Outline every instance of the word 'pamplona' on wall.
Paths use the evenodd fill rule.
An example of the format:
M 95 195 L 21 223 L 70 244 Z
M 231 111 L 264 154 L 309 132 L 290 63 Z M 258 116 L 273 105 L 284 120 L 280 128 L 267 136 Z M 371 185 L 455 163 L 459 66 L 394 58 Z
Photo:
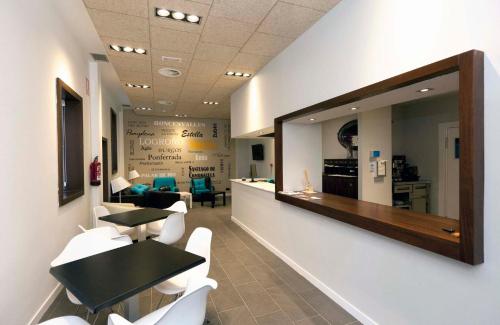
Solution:
M 141 176 L 133 182 L 153 184 L 153 178 L 168 176 L 176 178 L 177 184 L 181 191 L 189 191 L 190 178 L 211 177 L 216 190 L 223 190 L 229 187 L 229 180 L 231 172 L 230 129 L 230 120 L 206 119 L 166 118 L 139 116 L 132 112 L 124 112 L 125 160 L 129 170 L 136 169 Z

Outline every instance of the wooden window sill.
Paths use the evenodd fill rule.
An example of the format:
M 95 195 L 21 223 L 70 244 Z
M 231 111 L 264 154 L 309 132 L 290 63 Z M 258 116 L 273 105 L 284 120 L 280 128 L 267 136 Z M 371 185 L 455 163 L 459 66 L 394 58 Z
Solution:
M 306 198 L 301 198 L 294 195 L 288 195 L 280 192 L 276 194 L 276 199 L 307 210 L 380 234 L 400 241 L 453 258 L 458 260 L 460 253 L 460 238 L 442 230 L 442 228 L 454 228 L 457 232 L 460 228 L 458 220 L 401 209 L 326 193 L 305 194 Z M 312 196 L 320 199 L 308 199 Z

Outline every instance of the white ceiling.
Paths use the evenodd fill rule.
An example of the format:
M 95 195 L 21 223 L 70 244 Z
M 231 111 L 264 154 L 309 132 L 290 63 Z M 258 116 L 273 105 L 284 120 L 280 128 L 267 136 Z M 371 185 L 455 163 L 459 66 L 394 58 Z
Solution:
M 229 118 L 230 110 L 229 95 L 249 79 L 223 75 L 228 70 L 246 72 L 254 74 L 341 0 L 150 0 L 84 0 L 87 10 L 106 49 L 108 57 L 116 71 L 133 107 L 138 106 L 153 107 L 152 111 L 139 112 L 142 114 L 165 115 L 177 114 L 203 118 Z M 193 24 L 155 16 L 155 7 L 181 11 L 202 16 L 200 24 Z M 109 49 L 110 43 L 147 49 L 147 55 L 118 52 Z M 163 67 L 172 67 L 180 70 L 183 74 L 177 78 L 162 77 L 157 70 Z M 151 89 L 140 89 L 124 87 L 126 82 L 151 85 Z M 162 61 L 164 56 L 180 58 L 182 62 Z M 219 102 L 219 105 L 203 105 L 204 100 Z M 159 100 L 173 101 L 173 105 L 160 105 Z
M 404 87 L 390 91 L 355 102 L 340 106 L 318 113 L 311 114 L 294 119 L 291 123 L 309 124 L 318 123 L 329 120 L 352 114 L 389 106 L 427 98 L 458 91 L 459 85 L 458 72 L 452 73 L 426 80 Z M 424 88 L 433 88 L 428 92 L 422 93 L 417 91 Z M 351 110 L 352 107 L 356 107 L 358 110 Z M 314 117 L 314 121 L 309 120 Z

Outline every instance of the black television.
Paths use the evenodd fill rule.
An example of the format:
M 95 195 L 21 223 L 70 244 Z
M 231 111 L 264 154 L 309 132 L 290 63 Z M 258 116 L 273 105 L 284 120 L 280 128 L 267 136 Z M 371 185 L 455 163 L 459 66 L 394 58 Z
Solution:
M 264 160 L 264 148 L 263 144 L 254 144 L 256 145 L 252 145 L 252 159 L 255 160 Z

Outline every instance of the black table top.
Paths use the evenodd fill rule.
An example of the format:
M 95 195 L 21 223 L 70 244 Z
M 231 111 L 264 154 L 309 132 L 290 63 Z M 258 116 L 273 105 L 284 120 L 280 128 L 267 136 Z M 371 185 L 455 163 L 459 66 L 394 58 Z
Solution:
M 152 222 L 163 219 L 176 212 L 171 211 L 153 208 L 144 208 L 142 209 L 132 210 L 130 211 L 108 215 L 107 216 L 99 217 L 99 219 L 104 221 L 111 222 L 116 224 L 130 227 L 134 227 Z
M 147 240 L 95 255 L 51 268 L 50 273 L 92 312 L 98 312 L 168 279 L 176 275 L 205 262 L 205 258 L 153 240 Z

